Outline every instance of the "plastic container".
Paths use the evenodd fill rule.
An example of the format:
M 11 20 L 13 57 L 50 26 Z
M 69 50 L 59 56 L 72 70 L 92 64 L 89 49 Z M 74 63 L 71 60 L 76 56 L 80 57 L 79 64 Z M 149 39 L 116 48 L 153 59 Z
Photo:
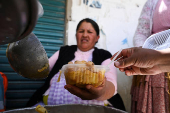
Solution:
M 147 38 L 142 47 L 142 48 L 146 48 L 150 49 L 159 50 L 165 49 L 170 47 L 170 29 L 160 32 L 157 33 L 152 35 L 148 38 Z
M 68 65 L 64 65 L 61 70 L 62 72 L 61 77 L 65 77 L 66 81 L 67 84 L 76 85 L 78 87 L 83 88 L 88 84 L 90 84 L 94 86 L 95 87 L 96 87 L 102 84 L 105 77 L 105 72 L 106 72 L 110 69 L 106 66 L 100 65 L 88 66 L 85 64 L 66 64 Z

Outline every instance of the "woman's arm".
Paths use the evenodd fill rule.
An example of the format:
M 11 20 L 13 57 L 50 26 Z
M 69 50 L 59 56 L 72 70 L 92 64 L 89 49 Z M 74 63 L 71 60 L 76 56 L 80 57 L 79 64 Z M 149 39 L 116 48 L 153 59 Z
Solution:
M 134 75 L 154 75 L 159 74 L 163 72 L 170 72 L 170 48 L 163 50 L 157 50 L 147 49 L 136 47 L 131 48 L 123 49 L 119 55 L 118 56 L 118 57 L 123 56 L 123 58 L 115 63 L 115 65 L 120 71 L 125 72 L 125 74 L 129 76 Z M 116 54 L 113 55 L 113 56 L 114 57 Z
M 152 12 L 153 4 L 152 2 L 151 4 L 152 0 L 148 0 L 145 4 L 143 8 L 140 16 L 138 21 L 138 25 L 134 36 L 133 39 L 133 43 L 135 47 L 138 47 L 143 45 L 145 41 L 151 34 L 151 28 Z
M 114 63 L 113 63 L 109 66 L 110 70 L 109 71 L 105 73 L 106 79 L 106 84 L 105 82 L 106 86 L 103 93 L 97 100 L 105 100 L 110 98 L 115 94 L 117 93 L 117 71 L 114 65 Z M 103 60 L 102 65 L 106 65 L 107 66 L 111 61 L 112 60 L 108 59 L 104 61 Z
M 158 60 L 159 58 L 157 65 L 158 63 L 158 67 L 159 66 L 161 71 L 164 72 L 170 72 L 170 48 L 162 50 L 159 50 L 159 51 L 161 54 L 162 55 L 158 56 Z M 154 57 L 154 56 L 153 55 L 153 57 Z
M 115 87 L 113 83 L 109 81 L 106 80 L 105 83 L 106 87 L 105 85 L 105 89 L 104 87 L 102 93 L 98 98 L 95 99 L 98 100 L 106 100 L 111 98 L 115 93 Z M 116 90 L 116 92 L 117 92 L 117 91 Z

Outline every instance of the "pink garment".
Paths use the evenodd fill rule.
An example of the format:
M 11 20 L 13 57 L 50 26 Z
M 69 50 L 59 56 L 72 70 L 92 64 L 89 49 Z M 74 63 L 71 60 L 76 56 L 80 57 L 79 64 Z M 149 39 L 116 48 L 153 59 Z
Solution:
M 143 45 L 145 41 L 152 33 L 153 19 L 152 21 L 154 10 L 158 1 L 159 0 L 147 0 L 147 1 L 144 6 L 142 10 L 141 14 L 138 20 L 138 25 L 135 33 L 133 39 L 133 43 L 135 47 L 138 47 Z
M 150 76 L 148 75 L 146 76 L 144 82 L 142 79 L 139 86 L 136 86 L 132 85 L 131 89 L 132 101 L 131 112 L 134 113 L 169 113 L 169 96 L 167 92 L 168 90 L 168 86 L 167 81 L 169 81 L 165 78 L 164 73 L 160 73 L 162 74 L 154 75 L 155 76 L 151 75 Z
M 116 69 L 113 63 L 110 65 L 110 69 L 109 71 L 105 73 L 106 79 L 114 84 L 115 88 L 115 95 L 117 92 L 117 74 Z M 73 62 L 77 60 L 81 61 L 83 60 L 88 61 L 92 61 L 92 54 L 94 50 L 95 49 L 92 49 L 86 52 L 83 52 L 78 49 L 77 50 L 75 53 L 75 58 L 71 61 Z M 49 61 L 50 69 L 50 71 L 53 67 L 58 58 L 59 55 L 59 51 L 57 51 L 52 57 L 50 57 Z M 52 82 L 56 77 L 56 75 L 57 77 L 59 73 L 58 73 L 51 79 L 50 84 L 50 86 L 48 90 L 46 91 L 44 95 L 48 95 L 49 94 L 52 83 Z M 106 59 L 108 60 L 103 61 L 101 65 L 105 65 L 109 64 L 111 60 L 110 59 Z M 64 88 L 64 86 L 62 90 L 66 90 Z
M 56 82 L 58 78 L 58 74 L 54 76 L 52 80 L 52 83 L 50 87 L 50 91 L 48 95 L 48 105 L 54 105 L 69 104 L 89 104 L 100 105 L 104 105 L 104 101 L 94 100 L 96 99 L 92 100 L 83 100 L 75 95 L 71 94 L 68 90 L 64 89 L 64 87 L 66 84 L 65 79 L 63 78 L 60 79 L 60 82 Z
M 49 63 L 50 71 L 51 71 L 57 60 L 59 55 L 59 51 L 55 52 L 49 59 Z
M 169 96 L 167 92 L 168 91 L 168 87 L 167 78 L 165 78 L 165 73 L 163 73 L 156 75 L 152 76 L 150 75 L 146 75 L 144 80 L 141 80 L 139 86 L 135 85 L 132 85 L 131 89 L 132 101 L 131 112 L 134 113 L 169 113 Z M 140 17 L 138 26 L 134 36 L 134 46 L 138 46 L 136 47 L 142 46 L 145 41 L 152 33 L 156 33 L 162 31 L 162 30 L 166 30 L 170 28 L 170 19 L 169 10 L 165 10 L 165 6 L 169 7 L 169 1 L 167 0 L 148 0 L 144 6 Z
M 156 8 L 154 12 L 153 19 L 153 31 L 152 29 L 153 34 L 158 32 L 166 30 L 170 28 L 170 1 L 168 0 L 159 0 L 156 6 Z

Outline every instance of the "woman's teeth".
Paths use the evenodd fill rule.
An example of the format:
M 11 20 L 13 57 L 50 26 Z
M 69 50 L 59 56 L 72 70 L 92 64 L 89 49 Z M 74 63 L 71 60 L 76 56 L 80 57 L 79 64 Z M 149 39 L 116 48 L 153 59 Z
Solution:
M 83 38 L 82 42 L 88 42 L 88 40 L 84 39 Z

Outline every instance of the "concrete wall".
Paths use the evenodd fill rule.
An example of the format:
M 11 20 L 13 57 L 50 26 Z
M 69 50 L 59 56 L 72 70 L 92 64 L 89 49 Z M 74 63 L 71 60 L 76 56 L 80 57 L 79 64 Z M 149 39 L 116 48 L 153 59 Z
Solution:
M 67 0 L 67 4 L 66 31 L 66 44 L 71 45 L 76 44 L 75 32 L 76 28 L 77 25 L 80 20 L 87 17 L 92 19 L 96 21 L 99 25 L 101 33 L 100 34 L 100 39 L 97 45 L 96 44 L 97 47 L 106 49 L 112 53 L 113 54 L 119 50 L 121 48 L 128 48 L 133 46 L 133 36 L 138 23 L 138 19 L 141 12 L 143 6 L 146 1 L 147 0 L 89 0 L 87 4 L 87 0 Z M 118 77 L 118 91 L 122 97 L 127 111 L 130 112 L 131 102 L 130 90 L 131 86 L 132 77 L 128 77 L 123 73 L 118 70 L 117 69 Z M 96 6 L 96 1 L 99 3 L 98 7 L 94 7 Z

